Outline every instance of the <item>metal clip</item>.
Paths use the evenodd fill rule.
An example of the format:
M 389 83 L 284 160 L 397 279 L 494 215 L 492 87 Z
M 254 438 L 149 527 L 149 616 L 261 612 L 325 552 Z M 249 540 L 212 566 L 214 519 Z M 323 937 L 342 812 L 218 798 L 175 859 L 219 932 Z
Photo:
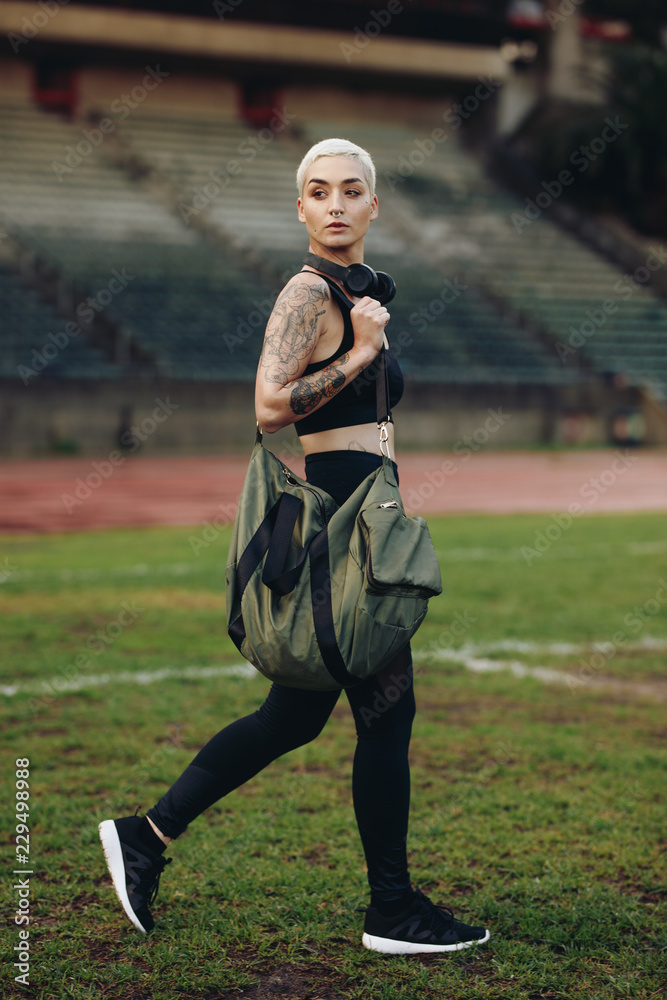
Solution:
M 380 451 L 383 456 L 389 457 L 387 422 L 385 420 L 382 424 L 378 425 L 380 433 Z
M 378 504 L 381 509 L 394 508 L 398 508 L 397 502 L 393 500 Z

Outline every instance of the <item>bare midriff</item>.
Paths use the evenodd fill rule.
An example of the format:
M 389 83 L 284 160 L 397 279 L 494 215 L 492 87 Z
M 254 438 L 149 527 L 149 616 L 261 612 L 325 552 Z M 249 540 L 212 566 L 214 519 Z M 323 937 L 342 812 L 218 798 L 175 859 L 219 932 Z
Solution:
M 380 442 L 380 432 L 376 422 L 362 424 L 330 429 L 301 436 L 300 441 L 305 455 L 322 452 L 339 450 L 362 451 L 381 455 Z M 394 449 L 394 423 L 387 423 L 388 439 L 388 451 L 390 459 L 395 460 Z

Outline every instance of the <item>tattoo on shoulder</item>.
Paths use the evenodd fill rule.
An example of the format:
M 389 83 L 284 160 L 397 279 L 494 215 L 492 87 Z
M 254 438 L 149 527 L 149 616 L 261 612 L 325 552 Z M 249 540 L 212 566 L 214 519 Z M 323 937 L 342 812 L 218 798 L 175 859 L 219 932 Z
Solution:
M 295 375 L 304 359 L 311 354 L 316 341 L 318 320 L 324 313 L 330 297 L 328 287 L 297 283 L 287 287 L 278 298 L 268 325 L 260 362 L 266 381 L 286 385 Z
M 349 354 L 345 353 L 321 371 L 301 378 L 295 381 L 290 400 L 290 404 L 293 412 L 298 415 L 304 415 L 309 413 L 325 399 L 331 398 L 343 388 L 346 380 L 346 376 L 341 367 L 349 360 Z

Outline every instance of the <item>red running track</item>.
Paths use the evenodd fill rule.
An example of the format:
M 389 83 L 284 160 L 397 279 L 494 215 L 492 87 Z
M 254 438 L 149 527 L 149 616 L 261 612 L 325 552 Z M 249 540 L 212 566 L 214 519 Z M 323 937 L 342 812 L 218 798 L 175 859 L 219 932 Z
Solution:
M 81 531 L 123 526 L 196 525 L 219 518 L 233 520 L 235 502 L 241 490 L 248 457 L 152 457 L 130 456 L 113 468 L 108 461 L 80 458 L 17 459 L 0 462 L 0 533 Z M 578 512 L 667 510 L 667 451 L 612 449 L 550 453 L 426 453 L 398 455 L 402 494 L 408 514 L 461 513 L 565 512 L 576 503 Z M 303 462 L 290 457 L 288 464 L 298 474 L 303 474 Z M 104 477 L 99 470 L 112 473 Z

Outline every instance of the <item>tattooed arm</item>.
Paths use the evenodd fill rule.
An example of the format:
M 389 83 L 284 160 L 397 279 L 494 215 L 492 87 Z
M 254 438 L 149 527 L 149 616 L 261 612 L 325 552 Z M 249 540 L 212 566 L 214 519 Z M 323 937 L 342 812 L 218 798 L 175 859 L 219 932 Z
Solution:
M 322 370 L 308 375 L 303 374 L 318 341 L 327 327 L 327 320 L 338 307 L 332 302 L 326 282 L 311 272 L 301 272 L 289 282 L 277 300 L 268 322 L 257 375 L 255 399 L 257 419 L 264 430 L 272 432 L 298 420 L 323 405 L 361 372 L 376 356 L 383 337 L 385 310 L 372 300 L 364 298 L 353 308 L 352 313 L 358 310 L 354 346 L 347 352 Z

